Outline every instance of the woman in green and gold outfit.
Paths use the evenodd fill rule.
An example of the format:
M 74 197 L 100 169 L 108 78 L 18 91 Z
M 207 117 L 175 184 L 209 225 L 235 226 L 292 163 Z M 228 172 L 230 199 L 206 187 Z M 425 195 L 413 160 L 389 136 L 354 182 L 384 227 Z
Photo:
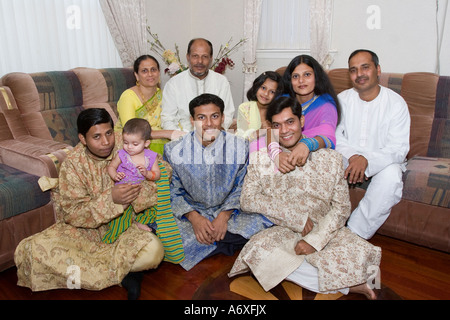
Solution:
M 158 62 L 152 55 L 143 55 L 136 60 L 134 64 L 134 71 L 137 81 L 135 86 L 123 92 L 118 102 L 118 120 L 115 126 L 115 131 L 121 131 L 125 123 L 132 118 L 142 118 L 148 120 L 152 128 L 152 141 L 150 149 L 162 155 L 165 143 L 172 139 L 176 139 L 185 134 L 185 132 L 176 130 L 162 130 L 160 116 L 161 112 L 162 92 L 160 85 L 160 67 Z

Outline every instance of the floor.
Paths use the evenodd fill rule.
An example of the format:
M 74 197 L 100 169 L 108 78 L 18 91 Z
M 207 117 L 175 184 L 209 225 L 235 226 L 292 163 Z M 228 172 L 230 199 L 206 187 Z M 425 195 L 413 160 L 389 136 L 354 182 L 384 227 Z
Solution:
M 450 300 L 450 254 L 422 247 L 380 235 L 376 235 L 371 241 L 375 245 L 381 246 L 383 252 L 381 266 L 381 278 L 382 289 L 377 291 L 379 300 L 403 299 L 408 300 Z M 188 272 L 184 271 L 180 266 L 164 262 L 155 270 L 146 272 L 142 283 L 141 300 L 236 300 L 248 298 L 230 290 L 230 283 L 235 279 L 230 279 L 225 275 L 231 267 L 236 256 L 229 257 L 222 255 L 218 255 L 205 260 Z M 16 286 L 17 278 L 15 268 L 11 268 L 0 273 L 0 300 L 125 300 L 127 296 L 126 290 L 118 285 L 101 291 L 73 290 L 66 289 L 43 292 L 33 292 L 27 288 Z M 285 293 L 274 293 L 276 298 L 281 300 L 296 299 L 291 295 L 284 295 Z M 365 299 L 360 295 L 350 295 L 342 297 L 329 297 L 339 299 Z M 303 299 L 317 299 L 317 295 L 303 291 Z

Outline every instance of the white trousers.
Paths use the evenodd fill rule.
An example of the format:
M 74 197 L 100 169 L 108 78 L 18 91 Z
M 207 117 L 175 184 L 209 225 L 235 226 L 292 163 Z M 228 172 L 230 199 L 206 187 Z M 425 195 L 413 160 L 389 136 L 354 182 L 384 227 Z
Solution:
M 401 165 L 397 164 L 391 164 L 381 171 L 372 177 L 363 199 L 359 203 L 357 207 L 352 213 L 347 223 L 349 229 L 364 239 L 370 239 L 387 219 L 393 206 L 397 204 L 401 200 L 403 187 L 402 176 L 403 171 Z
M 341 292 L 342 294 L 347 295 L 350 289 L 348 288 L 341 289 L 337 291 L 319 292 L 318 273 L 318 269 L 309 264 L 305 259 L 302 264 L 293 272 L 285 279 L 292 282 L 304 288 L 313 292 L 324 294 L 332 294 L 337 292 Z

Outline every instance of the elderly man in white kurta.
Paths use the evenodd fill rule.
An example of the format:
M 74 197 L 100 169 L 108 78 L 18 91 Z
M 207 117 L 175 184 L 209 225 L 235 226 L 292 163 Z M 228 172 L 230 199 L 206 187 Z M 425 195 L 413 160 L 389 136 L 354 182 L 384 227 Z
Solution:
M 368 299 L 375 299 L 376 295 L 367 282 L 376 275 L 381 257 L 381 249 L 372 245 L 349 230 L 345 225 L 351 208 L 347 183 L 342 179 L 343 171 L 342 156 L 334 150 L 324 149 L 311 153 L 305 165 L 285 174 L 279 172 L 267 153 L 268 149 L 264 148 L 250 155 L 250 162 L 241 195 L 241 208 L 246 211 L 262 213 L 276 225 L 254 235 L 241 251 L 229 273 L 230 277 L 246 272 L 251 271 L 264 289 L 268 291 L 286 279 L 314 292 L 327 293 L 339 291 L 345 294 L 352 292 L 364 294 Z M 285 152 L 289 152 L 299 143 L 306 142 L 302 134 L 304 120 L 301 107 L 297 100 L 289 97 L 280 97 L 268 107 L 267 118 L 272 122 L 272 129 L 279 129 L 279 141 Z
M 336 150 L 343 155 L 346 167 L 344 176 L 350 184 L 362 183 L 370 178 L 370 183 L 364 196 L 348 221 L 348 227 L 363 238 L 368 239 L 372 237 L 389 216 L 392 207 L 400 201 L 403 187 L 402 174 L 406 169 L 406 156 L 409 150 L 410 118 L 408 107 L 403 98 L 392 90 L 379 85 L 378 80 L 381 71 L 376 54 L 367 50 L 356 50 L 349 58 L 349 71 L 354 87 L 339 94 L 338 98 L 342 107 L 342 114 L 341 121 L 336 130 Z
M 217 95 L 224 101 L 225 105 L 224 113 L 225 117 L 224 124 L 224 129 L 228 129 L 233 121 L 235 110 L 234 104 L 229 83 L 226 77 L 209 69 L 213 58 L 213 49 L 211 44 L 208 40 L 202 39 L 192 39 L 189 44 L 186 58 L 189 65 L 189 69 L 171 78 L 164 87 L 161 118 L 162 124 L 162 128 L 166 130 L 177 130 L 181 129 L 188 132 L 194 129 L 190 121 L 189 102 L 201 94 L 208 93 Z

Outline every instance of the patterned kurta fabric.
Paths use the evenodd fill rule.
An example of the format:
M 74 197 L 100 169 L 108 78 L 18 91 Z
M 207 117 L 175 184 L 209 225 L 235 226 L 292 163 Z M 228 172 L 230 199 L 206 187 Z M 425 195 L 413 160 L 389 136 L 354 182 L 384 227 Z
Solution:
M 166 144 L 164 156 L 172 168 L 173 172 L 171 187 L 172 209 L 181 233 L 185 254 L 185 260 L 180 264 L 188 271 L 216 248 L 216 245 L 204 245 L 199 243 L 196 238 L 191 223 L 183 215 L 194 210 L 211 220 L 217 217 L 220 212 L 228 210 L 235 210 L 228 223 L 228 231 L 248 239 L 254 234 L 272 224 L 260 214 L 241 212 L 240 207 L 240 196 L 248 162 L 248 142 L 242 138 L 222 131 L 217 140 L 207 147 L 203 147 L 193 131 L 179 140 Z
M 134 221 L 143 224 L 156 224 L 156 234 L 161 241 L 164 248 L 164 261 L 179 264 L 184 258 L 184 252 L 181 237 L 171 209 L 170 190 L 170 178 L 167 170 L 162 162 L 158 162 L 161 173 L 161 178 L 155 182 L 158 188 L 157 205 L 147 209 L 136 215 L 131 205 L 126 209 L 122 215 L 114 219 L 108 223 L 109 228 L 108 232 L 104 235 L 102 241 L 106 243 L 112 243 L 118 239 L 120 235 L 130 227 Z
M 108 229 L 107 223 L 123 213 L 123 207 L 113 203 L 111 192 L 114 183 L 107 173 L 106 168 L 112 158 L 104 159 L 98 159 L 87 153 L 86 148 L 80 143 L 69 153 L 67 159 L 62 163 L 59 178 L 59 187 L 53 190 L 53 194 L 57 216 L 57 223 L 51 227 L 22 241 L 18 246 L 15 253 L 15 261 L 18 271 L 18 285 L 28 287 L 35 291 L 47 290 L 61 288 L 67 288 L 68 272 L 75 265 L 80 271 L 81 288 L 93 290 L 98 290 L 120 283 L 125 276 L 129 273 L 139 251 L 150 242 L 159 240 L 154 234 L 140 229 L 133 225 L 129 228 L 112 244 L 106 244 L 102 242 L 102 237 Z M 140 197 L 144 208 L 153 207 L 157 202 L 157 192 L 155 184 L 144 182 Z
M 370 244 L 347 229 L 345 225 L 351 209 L 347 184 L 343 177 L 342 156 L 333 150 L 322 149 L 311 154 L 305 166 L 286 174 L 278 172 L 267 154 L 266 149 L 250 154 L 250 163 L 241 196 L 241 209 L 262 213 L 277 225 L 263 231 L 252 237 L 242 250 L 229 274 L 230 277 L 249 271 L 253 273 L 265 290 L 269 290 L 278 284 L 301 265 L 305 259 L 319 270 L 319 291 L 332 291 L 364 283 L 379 265 L 381 257 L 381 249 Z M 316 249 L 315 253 L 308 255 L 296 255 L 294 250 L 297 243 L 301 238 Z M 314 222 L 314 229 L 303 238 L 301 234 L 308 217 Z

